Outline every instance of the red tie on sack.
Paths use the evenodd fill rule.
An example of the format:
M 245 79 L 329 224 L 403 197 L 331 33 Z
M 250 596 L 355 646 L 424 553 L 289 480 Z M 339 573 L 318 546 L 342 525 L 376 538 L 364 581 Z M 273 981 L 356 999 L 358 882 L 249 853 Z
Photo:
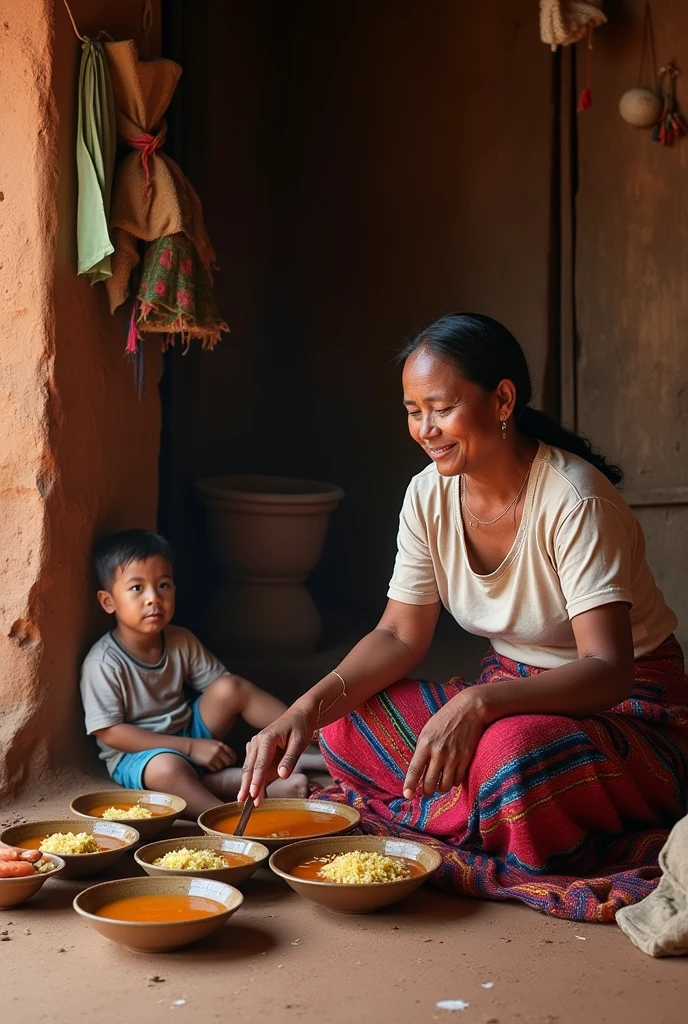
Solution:
M 164 133 L 157 136 L 153 136 L 147 132 L 137 137 L 126 139 L 127 144 L 141 151 L 141 160 L 144 170 L 146 186 L 146 193 L 151 193 L 152 188 L 149 165 L 149 159 L 163 143 L 165 138 Z

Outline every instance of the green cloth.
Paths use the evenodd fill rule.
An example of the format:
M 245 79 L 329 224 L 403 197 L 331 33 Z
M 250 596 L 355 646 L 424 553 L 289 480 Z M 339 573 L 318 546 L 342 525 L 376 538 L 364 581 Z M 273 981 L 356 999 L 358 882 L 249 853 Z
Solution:
M 108 64 L 102 44 L 96 41 L 86 40 L 83 45 L 79 79 L 76 153 L 78 180 L 77 231 L 77 267 L 79 275 L 86 275 L 92 285 L 112 276 L 111 254 L 115 251 L 109 236 L 108 226 L 116 144 L 115 108 Z

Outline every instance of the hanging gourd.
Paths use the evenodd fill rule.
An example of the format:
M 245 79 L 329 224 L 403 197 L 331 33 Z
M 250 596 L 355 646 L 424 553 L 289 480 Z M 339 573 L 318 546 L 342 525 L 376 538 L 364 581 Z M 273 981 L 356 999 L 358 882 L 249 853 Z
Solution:
M 663 99 L 660 93 L 660 83 L 656 81 L 654 87 L 643 85 L 643 75 L 646 52 L 648 54 L 653 76 L 657 67 L 650 2 L 645 6 L 645 16 L 638 79 L 638 84 L 625 92 L 619 100 L 619 113 L 623 120 L 630 125 L 639 128 L 650 127 L 658 122 L 663 106 Z

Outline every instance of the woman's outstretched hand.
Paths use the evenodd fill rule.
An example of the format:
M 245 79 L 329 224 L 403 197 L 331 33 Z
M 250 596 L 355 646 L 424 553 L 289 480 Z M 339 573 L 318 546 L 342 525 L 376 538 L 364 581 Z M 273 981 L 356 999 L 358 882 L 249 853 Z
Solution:
M 406 775 L 403 792 L 405 799 L 412 799 L 417 793 L 422 781 L 422 794 L 428 798 L 438 792 L 445 793 L 462 782 L 481 736 L 487 724 L 479 695 L 471 689 L 463 690 L 430 718 L 420 733 L 415 751 Z
M 315 729 L 315 721 L 313 715 L 294 705 L 269 726 L 256 735 L 247 745 L 245 762 L 242 771 L 242 782 L 238 797 L 238 801 L 244 801 L 250 795 L 257 807 L 262 803 L 265 787 L 277 777 L 285 779 L 291 775 L 299 758 L 310 743 Z

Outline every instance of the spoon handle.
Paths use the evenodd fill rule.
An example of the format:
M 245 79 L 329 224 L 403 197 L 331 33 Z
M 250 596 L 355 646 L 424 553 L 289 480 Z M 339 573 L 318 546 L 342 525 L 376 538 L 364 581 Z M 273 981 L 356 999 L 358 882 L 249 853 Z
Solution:
M 240 837 L 243 836 L 248 823 L 249 819 L 254 807 L 254 803 L 253 799 L 250 795 L 246 800 L 244 804 L 240 819 L 233 835 Z

